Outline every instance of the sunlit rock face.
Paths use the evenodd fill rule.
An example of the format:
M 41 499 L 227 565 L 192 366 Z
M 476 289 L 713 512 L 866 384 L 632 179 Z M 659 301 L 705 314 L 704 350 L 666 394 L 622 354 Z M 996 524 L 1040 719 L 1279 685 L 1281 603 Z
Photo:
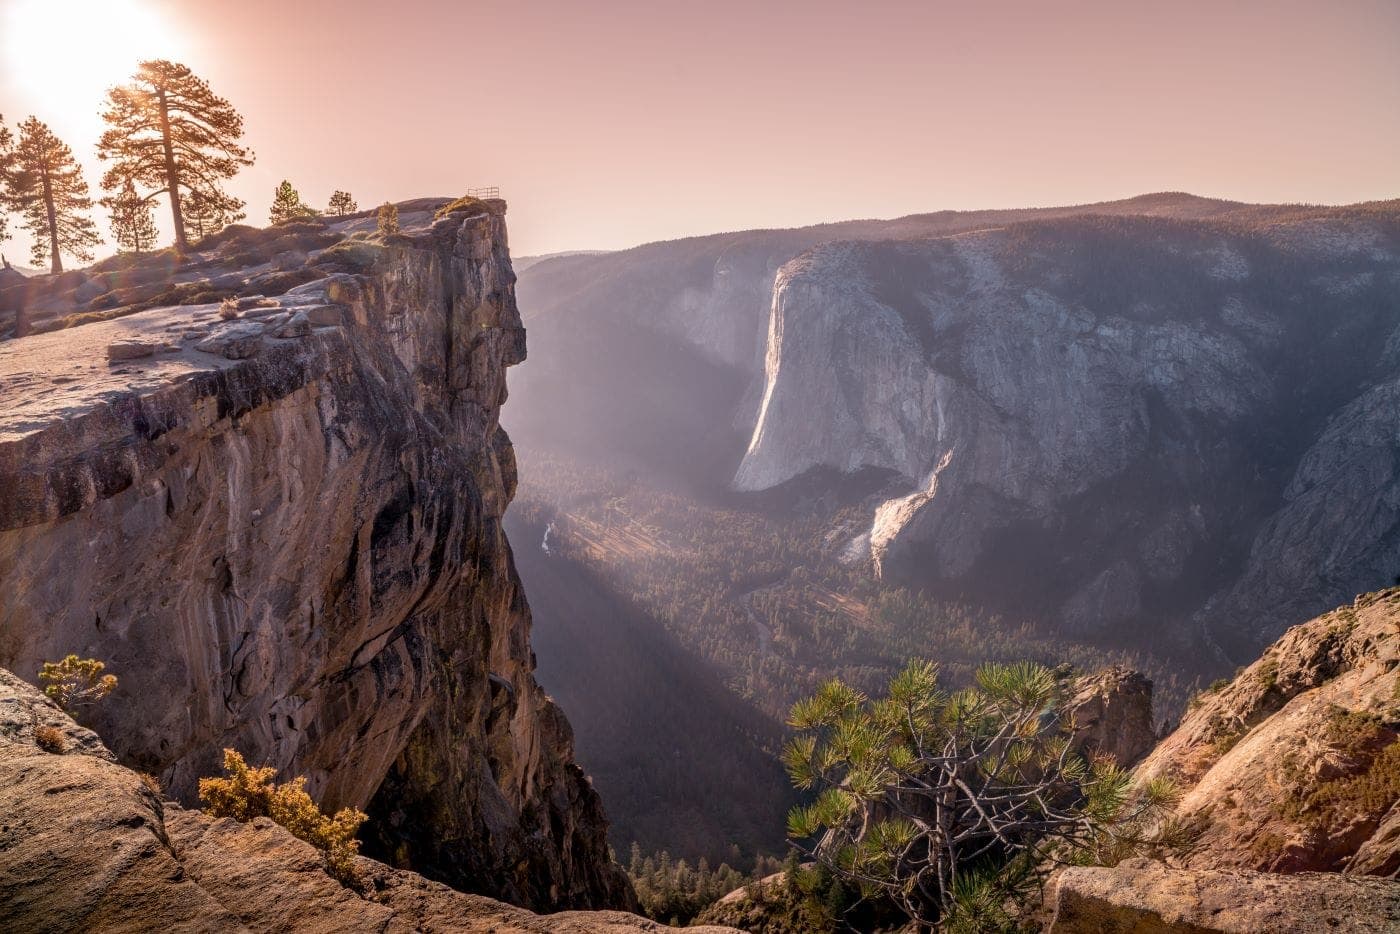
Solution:
M 1162 740 L 1136 770 L 1139 780 L 1169 778 L 1181 793 L 1176 817 L 1201 831 L 1195 848 L 1178 862 L 1193 869 L 1247 869 L 1286 873 L 1319 870 L 1396 878 L 1400 871 L 1400 804 L 1393 790 L 1400 772 L 1400 587 L 1360 596 L 1342 607 L 1290 628 L 1249 667 L 1197 697 L 1177 728 Z
M 1316 612 L 1345 596 L 1392 581 L 1400 566 L 1400 207 L 1391 204 L 1227 224 L 1148 218 L 1087 217 L 1029 223 L 923 241 L 826 244 L 793 259 L 777 275 L 771 307 L 763 395 L 751 441 L 732 483 L 738 490 L 768 490 L 816 468 L 882 468 L 904 476 L 914 492 L 886 502 L 873 514 L 869 551 L 876 572 L 1049 620 L 1063 630 L 1088 636 L 1157 623 L 1184 639 L 1201 630 L 1217 653 L 1243 661 L 1277 633 L 1280 620 Z
M 631 889 L 608 858 L 601 804 L 573 759 L 570 726 L 533 679 L 528 612 L 500 521 L 516 487 L 513 449 L 498 425 L 507 368 L 525 357 L 501 203 L 412 227 L 382 247 L 361 274 L 315 272 L 316 254 L 306 259 L 312 280 L 274 299 L 240 301 L 236 320 L 224 321 L 214 305 L 162 308 L 1 344 L 0 489 L 0 665 L 32 676 L 42 661 L 72 652 L 105 659 L 121 685 L 90 720 L 122 763 L 156 775 L 182 802 L 193 803 L 199 776 L 217 773 L 223 747 L 307 780 L 324 806 L 368 809 L 367 852 L 456 886 L 538 908 L 627 905 Z M 111 347 L 150 344 L 144 356 Z

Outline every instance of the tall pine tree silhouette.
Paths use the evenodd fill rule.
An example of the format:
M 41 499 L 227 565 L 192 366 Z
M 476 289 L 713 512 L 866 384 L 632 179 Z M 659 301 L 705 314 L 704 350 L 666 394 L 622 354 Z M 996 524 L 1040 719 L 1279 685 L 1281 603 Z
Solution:
M 63 272 L 61 254 L 65 252 L 82 262 L 92 259 L 92 250 L 101 240 L 88 213 L 93 208 L 88 186 L 70 148 L 54 135 L 46 124 L 32 116 L 20 125 L 19 139 L 9 159 L 5 200 L 9 208 L 22 216 L 24 226 L 33 236 L 32 257 L 37 264 L 50 260 L 52 274 Z
M 186 214 L 181 205 L 183 192 L 201 191 L 207 198 L 218 198 L 228 205 L 224 213 L 235 213 L 244 203 L 225 194 L 219 185 L 253 162 L 253 152 L 239 144 L 243 131 L 243 119 L 228 101 L 219 97 L 185 65 L 162 60 L 142 62 L 130 83 L 110 89 L 103 117 L 108 126 L 98 143 L 98 158 L 114 163 L 103 178 L 103 189 L 118 192 L 128 180 L 140 188 L 152 189 L 144 196 L 168 195 L 178 251 L 187 251 Z

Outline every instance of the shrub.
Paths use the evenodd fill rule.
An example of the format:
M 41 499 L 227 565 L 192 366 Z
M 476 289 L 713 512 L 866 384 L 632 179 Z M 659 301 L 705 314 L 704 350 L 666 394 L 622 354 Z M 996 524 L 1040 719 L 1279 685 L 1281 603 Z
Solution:
M 336 263 L 359 272 L 372 270 L 386 255 L 386 250 L 382 244 L 368 242 L 362 239 L 347 239 L 323 251 L 318 257 L 317 263 Z
M 305 790 L 305 777 L 298 777 L 287 783 L 273 784 L 276 771 L 273 767 L 250 768 L 240 754 L 232 749 L 224 749 L 225 778 L 202 778 L 199 783 L 199 796 L 206 803 L 208 812 L 215 817 L 230 817 L 243 823 L 259 816 L 268 817 L 302 840 L 322 851 L 328 872 L 343 884 L 350 885 L 355 882 L 354 861 L 360 843 L 354 837 L 368 816 L 354 808 L 341 809 L 333 815 L 325 815 Z
M 65 736 L 61 730 L 52 726 L 35 726 L 33 733 L 35 744 L 44 751 L 55 754 L 62 754 L 65 749 Z
M 378 208 L 377 221 L 378 229 L 381 234 L 386 235 L 398 233 L 400 229 L 397 206 L 387 202 Z
M 59 662 L 44 662 L 38 676 L 44 684 L 44 693 L 65 711 L 71 714 L 79 708 L 91 705 L 106 697 L 117 686 L 117 678 L 110 674 L 103 674 L 105 663 L 95 659 L 81 659 L 75 654 L 70 654 Z
M 464 196 L 445 205 L 437 210 L 434 215 L 435 219 L 440 219 L 452 213 L 461 212 L 479 213 L 488 210 L 485 204 L 481 199 L 471 196 Z

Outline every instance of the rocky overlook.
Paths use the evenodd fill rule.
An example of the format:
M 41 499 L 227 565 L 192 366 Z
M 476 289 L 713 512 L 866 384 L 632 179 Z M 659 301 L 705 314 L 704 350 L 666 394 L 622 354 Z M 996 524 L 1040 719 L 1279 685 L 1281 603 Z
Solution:
M 39 932 L 81 930 L 125 931 L 352 932 L 398 932 L 419 931 L 510 934 L 619 934 L 661 931 L 663 926 L 616 910 L 562 912 L 545 917 L 481 896 L 469 895 L 362 856 L 354 861 L 361 889 L 344 886 L 326 873 L 317 851 L 265 817 L 241 824 L 229 818 L 215 819 L 166 799 L 157 786 L 121 765 L 93 733 L 77 725 L 30 685 L 0 669 L 0 811 L 7 816 L 0 837 L 0 913 L 7 931 Z M 44 750 L 34 743 L 36 728 L 52 730 Z
M 533 678 L 529 612 L 500 522 L 515 489 L 514 452 L 497 419 L 506 394 L 505 369 L 525 356 L 501 201 L 402 204 L 403 233 L 373 237 L 368 214 L 255 230 L 237 226 L 208 239 L 178 266 L 168 254 L 111 262 L 84 273 L 21 284 L 25 337 L 0 344 L 0 582 L 0 666 L 32 676 L 42 661 L 72 652 L 104 659 L 121 684 L 90 721 L 121 763 L 154 775 L 178 801 L 192 804 L 198 777 L 216 773 L 225 746 L 307 781 L 324 807 L 356 806 L 369 811 L 366 852 L 457 887 L 540 909 L 630 905 L 630 887 L 608 856 L 601 803 L 573 759 L 570 726 Z
M 1400 588 L 1370 594 L 1290 630 L 1234 679 L 1200 695 L 1176 730 L 1161 742 L 1137 770 L 1140 777 L 1171 777 L 1184 791 L 1178 816 L 1207 826 L 1199 848 L 1184 861 L 1189 868 L 1266 870 L 1276 872 L 1329 871 L 1400 878 Z

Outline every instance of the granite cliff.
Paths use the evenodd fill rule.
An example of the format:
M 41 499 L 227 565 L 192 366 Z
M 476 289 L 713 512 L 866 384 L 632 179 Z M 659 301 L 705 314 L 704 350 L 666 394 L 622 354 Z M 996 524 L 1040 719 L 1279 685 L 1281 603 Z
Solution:
M 440 201 L 402 205 L 403 234 L 374 238 L 369 216 L 254 230 L 236 227 L 204 242 L 179 266 L 163 255 L 70 277 L 23 301 L 32 335 L 0 344 L 0 490 L 0 666 L 32 676 L 42 661 L 72 652 L 105 659 L 121 685 L 90 721 L 121 763 L 154 775 L 179 802 L 193 803 L 198 777 L 216 773 L 224 746 L 308 781 L 308 789 L 328 809 L 351 804 L 369 811 L 366 852 L 454 886 L 539 909 L 630 905 L 631 887 L 609 858 L 601 804 L 573 757 L 569 723 L 534 681 L 529 612 L 500 522 L 517 479 L 511 442 L 497 424 L 509 367 L 525 357 L 501 202 L 461 202 L 433 216 Z
M 1063 633 L 1132 640 L 1131 630 L 1151 626 L 1182 646 L 1198 641 L 1224 665 L 1248 660 L 1279 633 L 1279 619 L 1306 618 L 1352 593 L 1386 585 L 1400 572 L 1400 461 L 1396 461 L 1400 382 L 1400 206 L 1392 204 L 1271 216 L 1266 222 L 1094 217 L 1039 221 L 919 242 L 830 243 L 784 265 L 775 284 L 762 406 L 734 484 L 743 490 L 771 489 L 819 468 L 845 475 L 874 470 L 909 486 L 879 504 L 851 552 L 868 555 L 877 573 L 1048 622 Z

